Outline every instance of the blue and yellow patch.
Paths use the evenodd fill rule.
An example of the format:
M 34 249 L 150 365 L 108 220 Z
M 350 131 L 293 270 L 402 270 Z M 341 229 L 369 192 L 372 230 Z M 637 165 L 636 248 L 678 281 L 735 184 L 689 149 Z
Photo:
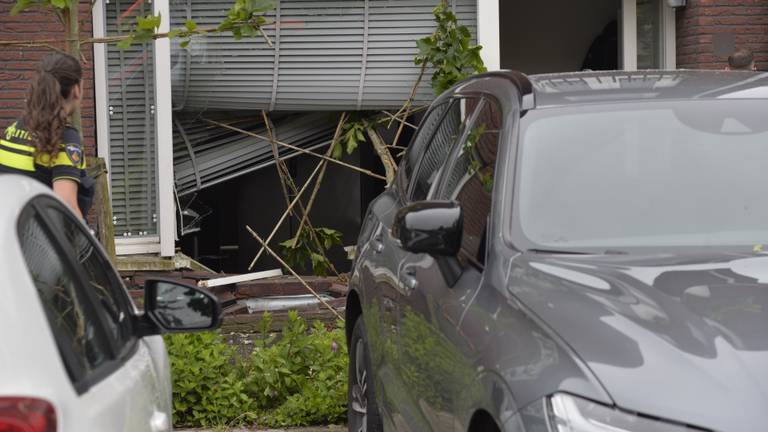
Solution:
M 71 144 L 67 144 L 65 148 L 66 155 L 72 163 L 73 166 L 80 166 L 83 156 L 82 149 L 78 146 Z

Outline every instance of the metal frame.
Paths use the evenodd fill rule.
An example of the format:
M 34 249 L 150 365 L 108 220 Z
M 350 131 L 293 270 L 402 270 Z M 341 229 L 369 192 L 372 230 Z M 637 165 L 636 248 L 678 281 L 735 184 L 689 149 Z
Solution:
M 108 168 L 110 161 L 109 156 L 108 103 L 106 47 L 102 44 L 93 44 L 94 58 L 93 57 L 94 69 L 94 79 L 96 127 L 97 156 L 104 159 Z M 95 1 L 92 11 L 92 29 L 94 38 L 100 38 L 105 36 L 105 10 L 103 1 Z M 108 175 L 109 192 L 111 195 L 111 179 Z
M 676 9 L 670 6 L 664 1 L 660 1 L 661 12 L 660 29 L 661 33 L 660 38 L 661 65 L 663 69 L 671 70 L 676 69 Z
M 157 169 L 156 167 L 157 185 L 157 194 L 158 228 L 160 247 L 160 255 L 166 257 L 174 255 L 176 235 L 176 227 L 174 189 L 172 117 L 171 66 L 171 47 L 169 38 L 162 38 L 155 41 L 154 57 L 155 97 L 155 124 Z M 154 0 L 153 5 L 154 13 L 164 17 L 171 17 L 170 11 L 169 0 Z M 169 19 L 163 19 L 157 32 L 168 32 L 170 28 Z
M 637 70 L 637 0 L 622 0 L 621 17 L 621 30 L 622 40 L 621 51 L 622 69 L 630 71 Z M 665 1 L 659 0 L 659 41 L 660 69 L 676 70 L 676 32 L 675 9 L 668 6 Z
M 115 238 L 116 255 L 122 255 L 160 253 L 164 256 L 172 256 L 175 248 L 175 220 L 173 196 L 172 153 L 172 133 L 169 128 L 160 128 L 160 124 L 170 124 L 171 119 L 170 62 L 170 43 L 166 38 L 155 42 L 154 58 L 155 70 L 156 128 L 157 156 L 158 165 L 156 169 L 158 188 L 158 212 L 160 216 L 158 223 L 159 236 L 129 238 L 121 237 Z M 96 120 L 97 155 L 104 158 L 109 168 L 110 164 L 109 126 L 106 46 L 102 44 L 94 44 L 94 80 Z M 97 38 L 106 36 L 105 2 L 96 1 L 92 11 L 93 27 L 93 36 Z M 165 17 L 170 16 L 168 0 L 155 0 L 153 4 L 154 13 L 160 12 Z M 168 31 L 168 20 L 162 20 L 160 31 Z M 111 196 L 111 178 L 108 177 L 109 191 Z M 169 170 L 158 169 L 169 166 Z M 163 171 L 171 174 L 162 175 Z
M 621 22 L 620 26 L 621 30 L 621 69 L 629 71 L 637 71 L 637 5 L 636 0 L 622 0 L 621 15 Z
M 480 54 L 486 67 L 489 71 L 500 70 L 501 66 L 500 57 L 501 57 L 500 46 L 500 25 L 499 2 L 504 0 L 477 0 L 477 43 L 483 47 Z

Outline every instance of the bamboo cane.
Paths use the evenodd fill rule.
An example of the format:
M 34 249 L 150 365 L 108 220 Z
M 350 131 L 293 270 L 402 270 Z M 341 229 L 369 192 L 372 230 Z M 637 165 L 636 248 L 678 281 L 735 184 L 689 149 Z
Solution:
M 320 167 L 322 166 L 322 162 L 318 164 L 318 165 L 307 180 L 302 188 L 296 195 L 292 202 L 288 206 L 288 207 L 280 218 L 270 234 L 267 239 L 267 242 L 271 241 L 274 236 L 279 228 L 291 212 L 293 208 L 300 199 L 301 195 L 305 192 L 314 177 L 319 171 Z M 255 264 L 258 259 L 264 251 L 264 247 L 261 248 L 249 266 L 248 268 L 249 272 Z
M 293 240 L 293 247 L 296 247 L 300 234 L 311 210 L 325 174 L 327 166 L 327 161 L 323 161 L 323 166 L 316 182 L 302 218 Z M 333 142 L 326 153 L 326 156 L 329 156 L 339 139 L 344 124 L 347 118 L 347 113 L 345 112 L 341 116 L 334 135 Z
M 386 181 L 386 177 L 341 161 L 289 144 L 276 140 L 275 142 L 279 145 L 289 148 L 304 154 L 308 154 L 327 161 L 359 172 L 378 179 Z M 203 118 L 206 122 L 228 129 L 250 136 L 266 141 L 270 140 L 267 137 L 241 129 L 208 119 Z
M 271 255 L 295 277 L 299 280 L 301 284 L 327 308 L 332 312 L 343 322 L 344 318 L 331 306 L 312 288 L 290 267 L 279 255 L 275 253 L 259 235 L 248 226 L 246 224 L 246 228 L 253 237 L 261 244 L 263 249 L 264 249 Z

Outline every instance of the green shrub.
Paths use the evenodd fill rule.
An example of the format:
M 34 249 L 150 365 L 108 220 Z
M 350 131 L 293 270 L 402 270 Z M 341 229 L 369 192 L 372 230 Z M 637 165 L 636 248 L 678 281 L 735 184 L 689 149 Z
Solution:
M 294 312 L 290 312 L 288 322 L 283 329 L 282 338 L 274 344 L 256 349 L 252 354 L 250 364 L 254 368 L 250 375 L 250 389 L 267 400 L 260 405 L 271 409 L 262 419 L 261 425 L 271 427 L 299 426 L 334 423 L 345 420 L 347 393 L 347 353 L 343 325 L 340 324 L 330 331 L 317 321 L 308 333 L 306 323 Z
M 315 323 L 310 330 L 303 318 L 290 311 L 288 322 L 279 336 L 270 335 L 271 315 L 265 314 L 262 320 L 262 339 L 251 355 L 241 359 L 218 333 L 169 336 L 166 340 L 172 366 L 174 390 L 174 419 L 177 426 L 199 427 L 256 425 L 266 427 L 300 426 L 344 422 L 346 414 L 347 382 L 347 353 L 343 325 L 339 324 L 332 329 L 328 329 L 320 323 Z
M 171 365 L 173 381 L 173 411 L 175 423 L 180 426 L 208 427 L 213 426 L 228 425 L 233 422 L 243 424 L 255 417 L 256 407 L 245 391 L 245 386 L 238 376 L 239 363 L 236 358 L 233 350 L 217 332 L 172 335 L 165 338 Z

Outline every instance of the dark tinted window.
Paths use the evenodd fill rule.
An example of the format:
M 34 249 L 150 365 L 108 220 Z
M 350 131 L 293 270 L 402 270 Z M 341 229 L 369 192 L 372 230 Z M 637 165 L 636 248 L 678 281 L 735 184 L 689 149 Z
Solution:
M 35 284 L 60 352 L 71 378 L 75 381 L 108 360 L 109 349 L 105 340 L 98 338 L 98 322 L 95 316 L 88 313 L 87 300 L 78 286 L 75 272 L 62 258 L 61 252 L 55 248 L 51 233 L 45 229 L 40 217 L 32 209 L 28 209 L 22 218 L 19 228 L 20 243 L 29 273 Z
M 468 120 L 478 103 L 478 99 L 460 99 L 451 104 L 427 146 L 412 180 L 413 185 L 410 200 L 414 201 L 425 200 L 439 173 L 440 169 L 445 162 L 453 145 L 463 132 L 464 125 Z
M 501 120 L 500 112 L 495 103 L 485 99 L 469 131 L 455 150 L 451 165 L 446 171 L 441 189 L 436 196 L 437 199 L 458 201 L 463 209 L 464 225 L 461 254 L 482 262 L 485 255 L 484 244 L 488 218 L 491 208 L 491 194 L 494 183 L 494 172 L 498 149 Z
M 131 311 L 125 291 L 119 279 L 112 269 L 111 265 L 97 247 L 95 243 L 84 231 L 83 227 L 74 221 L 72 217 L 58 208 L 49 206 L 44 209 L 50 221 L 66 242 L 65 247 L 72 251 L 83 272 L 88 284 L 85 288 L 94 294 L 94 298 L 97 302 L 96 307 L 104 313 L 108 336 L 115 340 L 119 351 L 133 335 L 129 318 Z

